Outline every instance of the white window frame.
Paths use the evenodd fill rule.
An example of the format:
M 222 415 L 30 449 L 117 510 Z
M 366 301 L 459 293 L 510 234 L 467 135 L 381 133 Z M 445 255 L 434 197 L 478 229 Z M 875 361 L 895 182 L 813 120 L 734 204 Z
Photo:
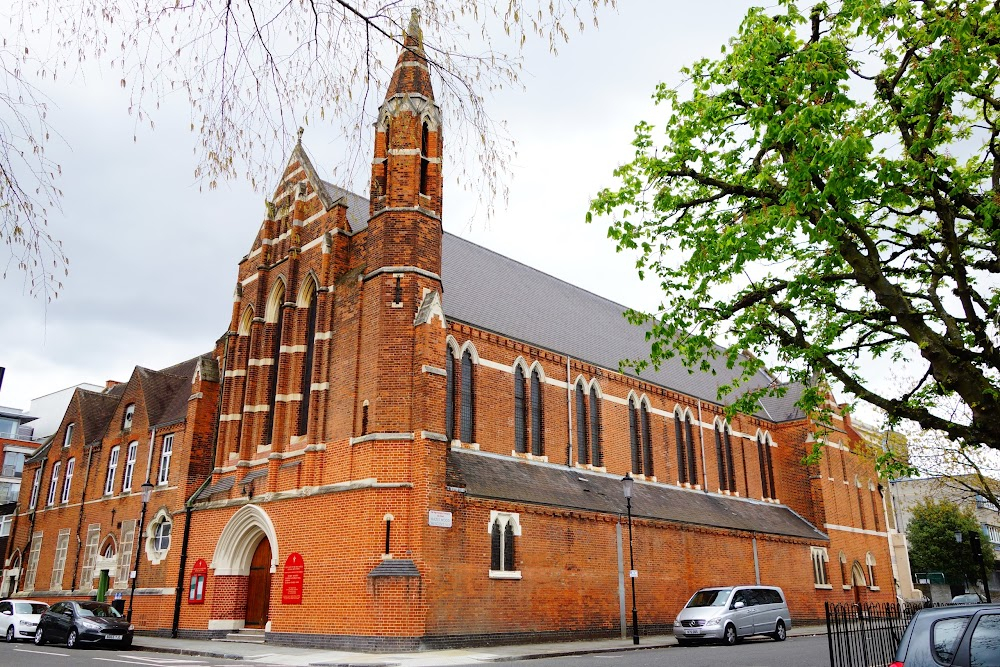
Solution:
M 513 537 L 521 537 L 521 527 L 519 521 L 519 514 L 492 510 L 490 514 L 487 532 L 490 536 L 492 541 L 492 533 L 494 524 L 499 521 L 498 529 L 500 530 L 501 542 L 500 565 L 503 566 L 504 558 L 504 537 L 507 525 L 511 525 Z M 489 569 L 489 577 L 492 579 L 521 579 L 522 575 L 520 570 L 497 570 Z M 492 542 L 491 543 L 490 552 L 492 558 Z
M 76 423 L 72 422 L 67 425 L 64 437 L 63 448 L 67 448 L 70 447 L 73 433 L 75 428 L 75 424 Z
M 161 444 L 161 453 L 157 481 L 157 485 L 166 485 L 169 481 L 169 470 L 172 457 L 172 447 L 174 434 L 168 434 L 163 437 Z
M 811 558 L 813 566 L 814 578 L 814 587 L 818 589 L 828 589 L 832 590 L 832 586 L 829 581 L 826 564 L 829 562 L 828 552 L 827 548 L 819 547 L 811 547 Z
M 874 574 L 874 568 L 877 564 L 875 558 L 871 552 L 868 552 L 865 559 L 868 572 L 868 579 L 869 589 L 875 591 L 879 591 L 880 587 L 876 585 L 877 580 Z
M 172 544 L 172 521 L 170 515 L 165 509 L 160 509 L 150 522 L 147 528 L 144 543 L 145 552 L 147 557 L 153 565 L 159 564 L 166 556 Z M 158 530 L 165 525 L 171 526 L 171 533 L 167 537 L 167 543 L 165 547 L 161 545 L 157 535 Z
M 72 480 L 75 468 L 75 457 L 69 459 L 67 462 L 60 503 L 67 503 L 70 495 Z
M 0 537 L 9 536 L 13 518 L 13 514 L 0 517 Z
M 26 565 L 26 571 L 23 592 L 30 592 L 34 590 L 43 535 L 43 532 L 37 532 L 32 535 L 32 539 L 28 559 Z
M 116 589 L 122 589 L 127 588 L 133 563 L 132 563 L 135 538 L 136 520 L 127 520 L 122 522 L 121 537 L 118 553 L 118 566 L 113 587 Z
M 132 404 L 127 405 L 124 412 L 122 426 L 122 431 L 130 431 L 133 422 L 135 410 L 135 403 L 130 403 Z
M 58 488 L 59 475 L 61 466 L 61 462 L 57 460 L 53 465 L 49 491 L 47 497 L 47 506 L 51 506 L 55 503 L 56 495 Z
M 29 502 L 29 510 L 34 510 L 37 505 L 38 498 L 40 491 L 40 487 L 43 471 L 43 467 L 39 467 L 36 471 L 33 481 L 31 494 Z
M 104 495 L 111 495 L 114 489 L 114 485 L 120 450 L 120 446 L 114 446 L 109 453 L 108 467 L 106 481 L 104 491 Z
M 62 590 L 62 582 L 64 575 L 70 532 L 70 528 L 59 530 L 49 589 L 53 591 Z
M 98 552 L 100 536 L 100 524 L 89 524 L 87 534 L 82 579 L 81 584 L 84 589 L 88 586 L 92 586 L 94 575 L 94 567 Z
M 135 465 L 137 456 L 138 441 L 132 441 L 128 446 L 126 460 L 123 477 L 122 492 L 130 492 L 132 489 Z

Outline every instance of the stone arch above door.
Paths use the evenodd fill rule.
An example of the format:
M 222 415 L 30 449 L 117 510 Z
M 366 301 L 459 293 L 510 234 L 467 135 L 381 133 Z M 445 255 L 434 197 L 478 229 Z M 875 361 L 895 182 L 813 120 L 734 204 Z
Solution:
M 252 557 L 262 535 L 268 540 L 271 548 L 271 572 L 276 572 L 278 561 L 278 543 L 275 529 L 269 515 L 256 505 L 246 505 L 234 514 L 227 523 L 219 537 L 210 567 L 216 576 L 237 575 L 249 576 Z

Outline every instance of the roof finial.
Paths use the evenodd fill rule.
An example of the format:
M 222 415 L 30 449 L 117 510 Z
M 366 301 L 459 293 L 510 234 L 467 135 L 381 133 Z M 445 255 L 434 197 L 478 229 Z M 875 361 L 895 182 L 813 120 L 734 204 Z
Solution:
M 297 144 L 301 146 L 302 137 L 304 133 L 304 129 L 303 127 L 299 127 L 297 131 Z
M 416 46 L 421 49 L 423 45 L 422 31 L 419 25 L 420 11 L 418 8 L 412 8 L 410 20 L 404 37 L 410 37 L 416 40 Z

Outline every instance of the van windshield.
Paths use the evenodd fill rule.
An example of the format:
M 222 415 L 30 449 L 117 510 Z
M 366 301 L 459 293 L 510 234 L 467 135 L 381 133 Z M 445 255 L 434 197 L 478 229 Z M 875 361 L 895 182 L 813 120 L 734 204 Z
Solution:
M 721 589 L 701 590 L 694 595 L 686 606 L 688 608 L 719 606 L 725 606 L 727 600 L 732 589 L 730 588 L 725 588 Z

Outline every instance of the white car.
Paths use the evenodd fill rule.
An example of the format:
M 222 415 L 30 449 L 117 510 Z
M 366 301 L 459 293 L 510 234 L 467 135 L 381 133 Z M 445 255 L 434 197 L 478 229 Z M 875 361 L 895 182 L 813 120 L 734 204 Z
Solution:
M 46 603 L 30 600 L 0 600 L 0 633 L 8 643 L 17 639 L 28 640 L 33 639 L 41 614 L 49 608 Z

